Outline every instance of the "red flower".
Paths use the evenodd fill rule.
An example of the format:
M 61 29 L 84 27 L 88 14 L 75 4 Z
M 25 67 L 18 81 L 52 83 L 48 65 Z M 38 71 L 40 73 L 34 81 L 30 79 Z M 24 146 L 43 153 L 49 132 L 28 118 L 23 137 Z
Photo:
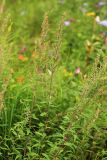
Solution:
M 21 61 L 27 61 L 28 59 L 28 58 L 21 54 L 19 54 L 18 59 Z

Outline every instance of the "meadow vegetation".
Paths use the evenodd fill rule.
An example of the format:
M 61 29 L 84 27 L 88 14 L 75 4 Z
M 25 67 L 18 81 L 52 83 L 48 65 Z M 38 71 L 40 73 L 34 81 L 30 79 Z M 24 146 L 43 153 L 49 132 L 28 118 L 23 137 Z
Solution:
M 107 77 L 107 23 L 106 16 L 107 4 L 106 0 L 97 1 L 99 0 L 90 1 L 84 0 L 33 0 L 1 0 L 0 3 L 0 160 L 107 160 Z

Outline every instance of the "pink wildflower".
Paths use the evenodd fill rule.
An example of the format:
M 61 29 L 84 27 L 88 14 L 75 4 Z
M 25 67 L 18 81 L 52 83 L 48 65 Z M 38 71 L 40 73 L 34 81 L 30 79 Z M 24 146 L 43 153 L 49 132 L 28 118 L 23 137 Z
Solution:
M 80 74 L 80 71 L 81 73 L 79 66 L 77 69 L 76 67 L 75 73 L 76 75 Z
M 65 21 L 64 24 L 65 26 L 69 26 L 71 22 L 69 21 Z

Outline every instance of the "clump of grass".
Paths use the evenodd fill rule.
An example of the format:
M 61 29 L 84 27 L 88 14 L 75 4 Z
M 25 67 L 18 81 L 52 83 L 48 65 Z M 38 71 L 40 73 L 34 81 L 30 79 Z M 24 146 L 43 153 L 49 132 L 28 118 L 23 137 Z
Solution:
M 5 95 L 5 100 L 4 104 L 5 104 L 3 111 L 1 113 L 1 126 L 2 134 L 1 134 L 3 139 L 1 143 L 4 147 L 4 152 L 1 146 L 1 149 L 0 147 L 1 157 L 3 159 L 5 155 L 5 157 L 14 159 L 15 158 L 26 158 L 31 159 L 40 157 L 39 153 L 41 152 L 41 145 L 37 145 L 37 149 L 35 154 L 35 146 L 33 151 L 28 150 L 34 146 L 32 146 L 36 141 L 41 141 L 41 136 L 39 140 L 35 139 L 34 132 L 35 132 L 38 138 L 39 134 L 44 137 L 44 133 L 42 132 L 49 132 L 51 131 L 46 131 L 46 126 L 44 125 L 49 125 L 48 119 L 54 115 L 55 115 L 56 111 L 55 109 L 52 114 L 51 107 L 53 107 L 57 108 L 58 106 L 54 106 L 54 102 L 56 97 L 54 92 L 58 92 L 57 90 L 58 86 L 55 86 L 57 77 L 58 76 L 56 71 L 59 65 L 60 59 L 59 57 L 60 53 L 62 30 L 62 21 L 61 19 L 61 24 L 59 26 L 58 31 L 56 31 L 56 41 L 55 43 L 51 45 L 48 40 L 45 39 L 47 34 L 48 27 L 44 25 L 48 24 L 48 18 L 46 14 L 43 24 L 42 29 L 42 34 L 40 43 L 44 46 L 41 50 L 41 44 L 34 52 L 35 54 L 39 52 L 39 59 L 34 59 L 33 62 L 33 73 L 32 71 L 32 67 L 29 67 L 29 72 L 32 72 L 32 79 L 29 75 L 30 80 L 27 82 L 31 84 L 26 84 L 19 86 L 12 81 L 10 83 L 7 87 L 8 87 L 8 91 L 7 89 Z M 20 147 L 24 147 L 24 149 L 19 150 L 18 143 L 22 141 L 23 138 L 23 143 L 25 145 Z M 49 51 L 52 46 L 53 53 L 50 58 L 50 56 L 47 51 Z M 11 80 L 14 79 L 14 70 L 13 72 L 13 76 Z M 7 153 L 7 146 L 10 148 Z M 48 48 L 45 47 L 48 42 Z M 28 145 L 29 149 L 25 147 Z M 25 134 L 29 131 L 28 135 Z M 43 120 L 47 120 L 44 123 Z M 39 119 L 40 117 L 40 121 L 39 123 Z M 41 127 L 43 127 L 42 131 Z M 11 147 L 13 148 L 11 151 Z M 6 68 L 8 68 L 7 65 Z M 11 89 L 14 88 L 14 90 Z M 28 138 L 29 140 L 26 139 Z
M 56 148 L 52 155 L 56 156 L 56 158 L 65 157 L 69 159 L 100 159 L 101 156 L 103 159 L 102 150 L 106 155 L 106 150 L 103 148 L 106 148 L 106 140 L 107 142 L 106 135 L 106 131 L 105 133 L 107 121 L 105 120 L 107 119 L 106 108 L 107 83 L 106 82 L 107 63 L 107 59 L 105 56 L 102 63 L 101 63 L 99 59 L 100 58 L 97 58 L 93 68 L 91 74 L 85 81 L 83 87 L 84 87 L 82 93 L 80 97 L 80 101 L 72 108 L 68 109 L 68 113 L 64 118 L 64 120 L 60 128 L 62 131 L 62 135 L 60 140 L 60 135 L 61 134 L 56 134 L 57 137 L 59 135 L 59 138 L 55 141 L 59 142 L 57 144 L 55 143 L 53 144 L 57 147 Z M 63 141 L 62 139 L 63 136 Z

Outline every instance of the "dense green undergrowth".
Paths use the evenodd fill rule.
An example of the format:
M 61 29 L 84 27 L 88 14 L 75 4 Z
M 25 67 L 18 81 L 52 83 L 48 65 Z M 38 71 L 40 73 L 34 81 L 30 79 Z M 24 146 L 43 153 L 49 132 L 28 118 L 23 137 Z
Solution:
M 90 2 L 83 0 L 54 0 L 50 1 L 36 0 L 33 1 L 29 0 L 24 1 L 18 0 L 17 1 L 10 0 L 0 2 L 0 160 L 107 160 L 107 94 L 107 58 L 106 54 L 107 48 L 107 43 L 106 26 L 103 26 L 96 22 L 99 18 L 103 19 L 106 18 L 107 1 L 103 1 L 101 7 L 97 0 Z

